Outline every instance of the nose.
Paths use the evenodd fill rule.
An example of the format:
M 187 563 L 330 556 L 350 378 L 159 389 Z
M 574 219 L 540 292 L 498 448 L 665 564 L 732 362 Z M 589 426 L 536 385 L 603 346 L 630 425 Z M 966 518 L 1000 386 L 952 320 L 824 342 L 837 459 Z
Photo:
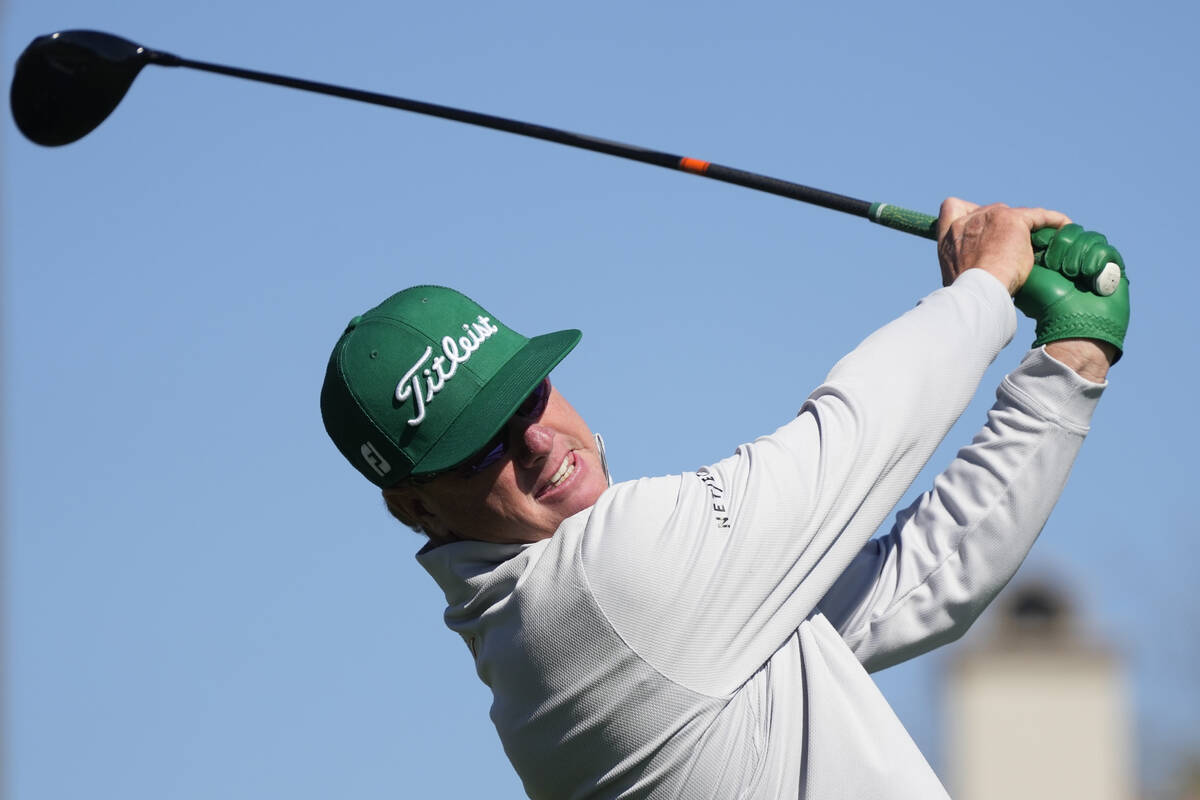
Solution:
M 554 446 L 554 432 L 551 428 L 536 422 L 527 426 L 522 433 L 522 445 L 517 461 L 522 467 L 531 467 L 548 457 Z

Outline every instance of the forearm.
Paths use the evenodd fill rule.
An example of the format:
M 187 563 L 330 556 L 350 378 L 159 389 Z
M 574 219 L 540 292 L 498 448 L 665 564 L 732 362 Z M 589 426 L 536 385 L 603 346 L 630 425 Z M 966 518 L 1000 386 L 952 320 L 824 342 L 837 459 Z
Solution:
M 1045 347 L 1048 354 L 1077 373 L 1086 380 L 1096 383 L 1104 383 L 1109 369 L 1116 360 L 1118 351 L 1115 346 L 1107 342 L 1091 339 L 1064 339 L 1048 343 Z
M 912 657 L 960 636 L 1015 572 L 1044 525 L 1066 481 L 1102 388 L 1037 350 L 1001 386 L 985 427 L 935 482 L 934 488 L 898 516 L 891 535 L 868 543 L 820 605 L 868 669 L 877 670 Z

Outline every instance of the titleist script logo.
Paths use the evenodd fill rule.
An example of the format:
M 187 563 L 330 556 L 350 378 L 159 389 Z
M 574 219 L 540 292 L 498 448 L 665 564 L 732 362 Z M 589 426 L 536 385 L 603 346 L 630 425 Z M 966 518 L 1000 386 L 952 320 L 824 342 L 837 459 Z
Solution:
M 442 338 L 442 354 L 429 360 L 434 348 L 427 346 L 423 354 L 403 376 L 396 388 L 395 397 L 398 402 L 404 402 L 413 397 L 416 413 L 406 422 L 410 426 L 417 426 L 424 420 L 427 405 L 431 403 L 437 394 L 456 373 L 459 365 L 467 362 L 475 351 L 489 338 L 500 330 L 488 317 L 480 315 L 475 322 L 461 324 L 466 334 L 456 338 L 448 335 Z

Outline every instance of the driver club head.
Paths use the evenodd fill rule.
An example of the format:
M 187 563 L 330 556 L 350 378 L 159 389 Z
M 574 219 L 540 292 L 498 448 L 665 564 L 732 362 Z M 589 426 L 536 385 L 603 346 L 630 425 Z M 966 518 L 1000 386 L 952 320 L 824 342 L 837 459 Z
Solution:
M 30 140 L 43 146 L 59 146 L 77 141 L 102 123 L 117 106 L 140 71 L 156 54 L 126 39 L 102 32 L 86 30 L 69 30 L 38 37 L 31 42 L 18 59 L 10 92 L 10 104 L 17 127 Z

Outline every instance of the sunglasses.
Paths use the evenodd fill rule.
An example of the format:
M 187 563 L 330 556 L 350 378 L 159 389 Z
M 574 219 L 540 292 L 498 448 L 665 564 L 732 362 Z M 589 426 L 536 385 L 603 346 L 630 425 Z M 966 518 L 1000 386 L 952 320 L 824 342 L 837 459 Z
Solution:
M 486 469 L 504 458 L 508 451 L 512 423 L 516 421 L 533 422 L 538 420 L 544 412 L 550 395 L 551 385 L 548 377 L 542 380 L 495 435 L 472 456 L 457 466 L 449 470 L 463 477 L 471 477 Z M 431 473 L 413 477 L 417 483 L 425 483 L 443 473 Z

